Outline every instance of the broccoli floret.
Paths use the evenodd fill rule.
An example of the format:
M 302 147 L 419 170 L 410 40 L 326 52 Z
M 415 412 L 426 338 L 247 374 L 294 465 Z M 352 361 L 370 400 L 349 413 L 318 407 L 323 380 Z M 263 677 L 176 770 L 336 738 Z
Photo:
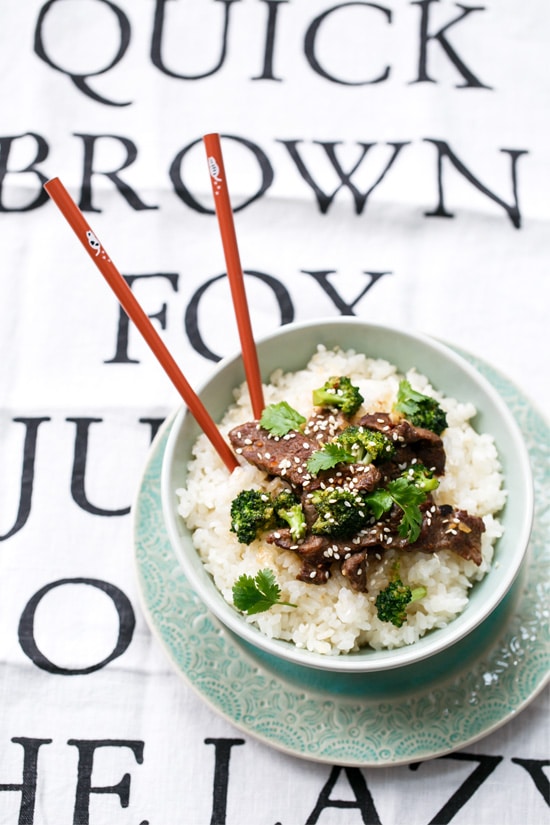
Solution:
M 318 517 L 312 526 L 312 533 L 316 535 L 327 535 L 337 538 L 346 538 L 356 534 L 363 528 L 370 514 L 361 495 L 342 488 L 331 488 L 315 490 L 310 496 L 310 500 L 317 510 Z
M 434 472 L 425 467 L 425 465 L 420 462 L 415 462 L 408 467 L 402 474 L 402 477 L 416 485 L 421 490 L 426 493 L 428 493 L 436 489 L 439 485 L 439 480 L 435 477 Z
M 359 426 L 351 425 L 338 434 L 333 440 L 325 443 L 321 449 L 312 453 L 307 463 L 308 472 L 315 476 L 319 471 L 330 469 L 340 463 L 374 463 L 391 459 L 395 453 L 395 445 L 385 434 Z
M 395 452 L 394 443 L 384 433 L 359 426 L 351 425 L 336 436 L 335 442 L 346 450 L 352 457 L 352 462 L 363 463 L 369 463 L 381 460 L 390 460 Z
M 313 391 L 313 405 L 319 407 L 336 407 L 340 409 L 344 415 L 350 416 L 356 413 L 364 400 L 357 387 L 353 385 L 348 377 L 344 376 L 332 377 L 321 387 Z
M 422 394 L 413 389 L 408 381 L 404 379 L 399 384 L 397 399 L 393 409 L 403 414 L 414 426 L 430 430 L 439 435 L 445 430 L 448 425 L 445 412 L 434 398 Z
M 232 502 L 230 510 L 231 524 L 230 530 L 235 533 L 241 543 L 248 544 L 254 540 L 259 533 L 274 526 L 275 520 L 273 501 L 269 493 L 252 489 L 241 491 Z
M 427 593 L 425 586 L 420 586 L 412 589 L 403 583 L 399 575 L 397 566 L 394 572 L 394 576 L 390 581 L 386 588 L 379 593 L 375 601 L 378 617 L 381 621 L 390 622 L 395 626 L 399 628 L 403 625 L 407 618 L 406 609 L 410 604 L 425 597 Z
M 289 490 L 284 490 L 274 499 L 274 510 L 277 517 L 288 525 L 293 539 L 297 541 L 301 539 L 305 536 L 307 525 L 301 503 L 297 497 Z

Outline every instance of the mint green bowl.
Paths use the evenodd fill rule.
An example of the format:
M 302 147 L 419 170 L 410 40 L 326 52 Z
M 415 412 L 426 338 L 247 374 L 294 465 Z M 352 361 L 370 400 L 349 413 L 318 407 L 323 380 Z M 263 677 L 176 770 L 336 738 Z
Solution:
M 193 545 L 192 537 L 178 513 L 176 490 L 185 486 L 187 469 L 192 447 L 201 430 L 183 406 L 177 413 L 168 438 L 161 474 L 161 492 L 163 515 L 170 541 L 186 578 L 207 609 L 229 630 L 264 653 L 301 666 L 335 672 L 373 672 L 409 665 L 448 649 L 485 621 L 508 593 L 519 573 L 527 551 L 533 516 L 533 482 L 527 449 L 515 420 L 505 403 L 489 382 L 469 363 L 447 346 L 424 335 L 365 322 L 354 317 L 288 324 L 256 344 L 263 381 L 267 382 L 275 369 L 294 371 L 304 367 L 319 345 L 357 350 L 370 357 L 387 359 L 403 373 L 413 367 L 427 376 L 434 387 L 447 395 L 475 405 L 478 413 L 471 422 L 477 431 L 490 433 L 495 439 L 508 493 L 507 503 L 500 516 L 505 531 L 496 544 L 493 566 L 483 580 L 472 587 L 468 604 L 464 611 L 444 628 L 433 630 L 411 645 L 396 649 L 377 651 L 366 647 L 360 651 L 336 656 L 326 656 L 298 648 L 292 643 L 267 637 L 224 600 L 206 571 Z M 218 421 L 233 401 L 233 390 L 245 380 L 241 355 L 220 362 L 198 393 L 214 420 Z

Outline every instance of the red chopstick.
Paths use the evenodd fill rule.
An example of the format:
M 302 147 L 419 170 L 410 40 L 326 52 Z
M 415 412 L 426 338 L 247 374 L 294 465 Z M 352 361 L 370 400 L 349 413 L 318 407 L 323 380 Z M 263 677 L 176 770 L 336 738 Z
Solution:
M 214 133 L 203 136 L 207 157 L 215 205 L 225 258 L 240 339 L 243 360 L 253 413 L 256 420 L 261 417 L 264 407 L 263 390 L 256 348 L 252 330 L 235 230 L 232 210 L 223 159 L 219 134 Z
M 124 310 L 138 329 L 184 401 L 197 422 L 210 441 L 230 472 L 238 465 L 237 459 L 199 398 L 191 387 L 124 279 L 111 260 L 86 221 L 82 213 L 58 177 L 53 179 L 44 184 L 45 190 L 56 204 L 117 297 Z

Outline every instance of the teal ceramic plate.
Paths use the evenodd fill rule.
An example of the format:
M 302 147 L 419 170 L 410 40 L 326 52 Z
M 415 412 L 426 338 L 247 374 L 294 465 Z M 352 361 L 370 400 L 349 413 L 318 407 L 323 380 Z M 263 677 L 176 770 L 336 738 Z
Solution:
M 284 752 L 310 760 L 350 766 L 387 766 L 428 759 L 460 749 L 495 730 L 525 707 L 545 687 L 549 673 L 548 589 L 550 498 L 550 433 L 548 424 L 514 385 L 486 364 L 461 351 L 496 387 L 515 415 L 528 445 L 535 482 L 535 521 L 528 555 L 522 575 L 492 617 L 451 649 L 418 664 L 378 673 L 362 674 L 327 673 L 279 661 L 248 646 L 219 625 L 198 600 L 181 571 L 164 527 L 160 497 L 160 477 L 162 460 L 171 420 L 166 422 L 153 443 L 134 507 L 135 553 L 139 586 L 145 616 L 175 668 L 210 706 L 243 731 Z

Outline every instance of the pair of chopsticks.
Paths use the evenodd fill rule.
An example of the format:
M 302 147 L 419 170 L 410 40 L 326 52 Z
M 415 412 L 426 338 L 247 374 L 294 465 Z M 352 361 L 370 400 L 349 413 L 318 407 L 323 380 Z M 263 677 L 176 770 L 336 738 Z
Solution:
M 238 465 L 237 459 L 198 396 L 192 388 L 119 271 L 115 266 L 59 178 L 54 178 L 44 184 L 45 190 L 56 204 L 115 294 L 124 310 L 140 332 L 192 414 L 230 472 Z M 239 333 L 244 366 L 254 417 L 259 419 L 264 408 L 263 391 L 256 349 L 252 331 L 230 200 L 222 154 L 219 134 L 208 134 L 203 137 L 207 158 L 216 210 Z

